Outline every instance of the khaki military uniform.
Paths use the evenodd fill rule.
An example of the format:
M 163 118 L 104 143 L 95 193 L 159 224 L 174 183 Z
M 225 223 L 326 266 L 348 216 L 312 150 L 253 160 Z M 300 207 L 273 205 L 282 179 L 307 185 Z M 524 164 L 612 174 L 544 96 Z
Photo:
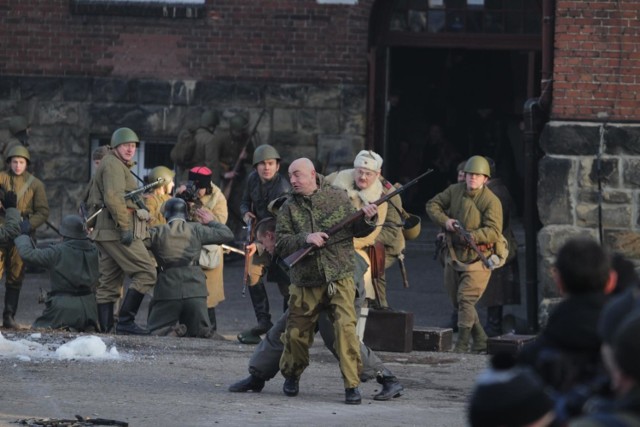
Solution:
M 383 188 L 381 183 L 378 179 L 368 188 L 364 190 L 360 190 L 356 185 L 354 179 L 354 169 L 348 169 L 331 174 L 326 177 L 326 181 L 335 187 L 343 189 L 346 191 L 352 206 L 357 209 L 361 209 L 366 203 L 371 203 L 379 199 L 383 194 Z M 375 229 L 367 236 L 354 239 L 354 246 L 357 253 L 367 261 L 368 268 L 364 276 L 365 290 L 366 298 L 370 300 L 376 300 L 380 290 L 374 288 L 371 272 L 371 262 L 368 252 L 368 248 L 374 244 L 382 231 L 388 212 L 388 203 L 383 203 L 378 208 L 378 214 Z M 386 289 L 385 291 L 385 302 L 386 300 Z
M 166 220 L 161 210 L 162 206 L 165 202 L 171 198 L 171 195 L 165 194 L 161 195 L 152 193 L 144 195 L 144 201 L 149 213 L 150 218 L 149 223 L 149 227 L 166 224 Z
M 324 308 L 329 310 L 336 338 L 335 349 L 338 355 L 345 388 L 358 387 L 362 364 L 356 328 L 356 316 L 353 303 L 355 296 L 353 242 L 353 235 L 365 235 L 373 230 L 363 218 L 331 236 L 323 248 L 314 250 L 290 269 L 291 280 L 289 306 L 290 311 L 285 332 L 282 337 L 284 349 L 280 362 L 281 373 L 287 378 L 299 378 L 309 363 L 309 348 L 313 342 L 314 330 L 320 313 Z M 327 230 L 355 212 L 345 192 L 324 182 L 324 178 L 317 174 L 318 190 L 309 196 L 292 194 L 280 209 L 277 220 L 276 235 L 276 253 L 283 258 L 306 246 L 306 238 L 309 233 Z
M 208 292 L 207 303 L 207 308 L 215 307 L 225 299 L 223 274 L 224 262 L 222 254 L 220 257 L 220 265 L 216 268 L 207 270 L 203 269 L 206 277 L 206 287 Z M 200 200 L 202 207 L 210 211 L 213 215 L 215 221 L 225 225 L 228 219 L 227 202 L 219 187 L 212 183 L 211 186 L 212 190 L 211 194 L 203 196 Z
M 388 307 L 387 292 L 386 270 L 392 266 L 404 252 L 406 243 L 403 233 L 403 219 L 400 213 L 403 209 L 402 201 L 400 195 L 396 195 L 389 200 L 387 204 L 388 207 L 384 225 L 376 240 L 384 245 L 385 257 L 385 263 L 384 267 L 385 271 L 378 280 L 378 299 L 381 307 Z M 396 190 L 393 186 L 386 187 L 383 185 L 384 193 L 387 194 Z
M 104 157 L 93 179 L 93 187 L 89 192 L 91 206 L 106 206 L 98 216 L 90 237 L 95 241 L 100 253 L 100 276 L 96 294 L 98 304 L 116 302 L 121 294 L 121 288 L 125 274 L 131 277 L 130 288 L 143 294 L 151 290 L 156 282 L 156 272 L 154 263 L 143 243 L 144 235 L 134 235 L 133 241 L 129 247 L 120 243 L 121 230 L 133 230 L 137 207 L 131 200 L 125 200 L 123 195 L 137 188 L 136 182 L 128 167 L 112 152 Z
M 148 245 L 158 261 L 160 270 L 157 284 L 154 290 L 154 304 L 148 320 L 148 326 L 151 332 L 171 326 L 178 322 L 187 326 L 187 336 L 206 336 L 210 331 L 211 326 L 208 315 L 206 302 L 207 296 L 206 278 L 198 263 L 201 247 L 205 244 L 220 244 L 231 240 L 233 236 L 230 230 L 225 225 L 215 222 L 204 225 L 174 219 L 170 223 L 149 229 L 150 238 Z
M 426 211 L 433 222 L 444 229 L 447 219 L 457 219 L 472 236 L 478 245 L 484 245 L 486 249 L 483 253 L 486 257 L 490 257 L 493 251 L 486 246 L 496 244 L 502 237 L 502 209 L 500 201 L 486 186 L 472 191 L 467 191 L 465 182 L 461 182 L 450 186 L 427 202 Z M 476 252 L 471 248 L 456 234 L 447 231 L 447 250 L 445 254 L 444 277 L 445 287 L 454 306 L 458 311 L 458 327 L 471 328 L 479 321 L 475 305 L 482 295 L 488 283 L 491 273 L 480 261 Z
M 49 213 L 49 208 L 44 185 L 41 181 L 26 171 L 18 176 L 14 174 L 12 170 L 0 172 L 0 189 L 7 191 L 14 191 L 17 195 L 17 208 L 20 213 L 23 220 L 28 220 L 30 224 L 32 232 L 47 221 Z M 0 245 L 0 277 L 6 272 L 6 287 L 21 288 L 24 277 L 24 264 L 12 242 L 7 242 Z M 0 224 L 4 224 L 4 217 L 0 217 Z
M 99 257 L 98 250 L 94 244 L 87 239 L 83 240 L 77 240 L 69 239 L 45 249 L 36 249 L 28 236 L 22 235 L 15 239 L 15 244 L 22 258 L 30 264 L 50 270 L 51 289 L 45 302 L 45 309 L 33 324 L 33 328 L 71 328 L 79 331 L 83 331 L 90 327 L 98 329 L 98 320 L 96 299 L 92 289 L 96 285 L 99 275 Z

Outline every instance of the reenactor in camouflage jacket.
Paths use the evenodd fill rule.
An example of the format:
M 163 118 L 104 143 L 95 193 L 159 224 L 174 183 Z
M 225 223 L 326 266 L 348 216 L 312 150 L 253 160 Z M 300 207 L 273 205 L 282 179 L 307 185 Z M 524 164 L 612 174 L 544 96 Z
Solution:
M 344 191 L 326 184 L 323 177 L 317 174 L 311 161 L 305 157 L 294 161 L 289 168 L 289 172 L 292 194 L 279 210 L 276 233 L 277 237 L 276 253 L 284 258 L 301 249 L 311 245 L 316 249 L 295 264 L 290 270 L 291 280 L 289 306 L 290 311 L 285 332 L 283 336 L 284 350 L 280 362 L 280 370 L 285 378 L 283 390 L 287 396 L 297 396 L 299 379 L 309 362 L 309 351 L 320 311 L 326 308 L 330 310 L 336 338 L 336 347 L 345 388 L 345 402 L 349 404 L 361 404 L 361 398 L 358 386 L 360 382 L 359 374 L 362 368 L 358 338 L 356 332 L 356 316 L 353 302 L 355 298 L 353 237 L 371 233 L 378 206 L 367 204 L 362 209 L 364 215 L 330 237 L 325 231 L 355 213 Z

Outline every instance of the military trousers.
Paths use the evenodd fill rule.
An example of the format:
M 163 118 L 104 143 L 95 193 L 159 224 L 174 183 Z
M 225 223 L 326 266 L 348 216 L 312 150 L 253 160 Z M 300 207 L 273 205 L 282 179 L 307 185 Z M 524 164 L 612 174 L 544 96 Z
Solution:
M 207 310 L 206 297 L 193 297 L 174 300 L 165 300 L 155 301 L 149 315 L 147 326 L 152 334 L 157 330 L 180 323 L 185 325 L 187 329 L 186 335 L 190 337 L 203 337 L 210 333 L 211 326 Z
M 470 271 L 459 271 L 455 270 L 450 262 L 446 262 L 444 268 L 444 282 L 445 288 L 454 307 L 458 312 L 458 327 L 472 328 L 475 323 L 480 321 L 475 306 L 485 290 L 491 275 L 491 271 L 487 269 L 481 269 Z
M 126 246 L 117 241 L 95 241 L 99 251 L 99 281 L 96 292 L 96 299 L 98 304 L 115 302 L 120 298 L 125 274 L 131 278 L 130 288 L 144 294 L 150 291 L 156 283 L 157 275 L 154 262 L 141 240 L 135 239 L 130 246 Z
M 51 296 L 46 299 L 44 312 L 35 320 L 32 326 L 34 328 L 58 329 L 63 328 L 71 328 L 77 331 L 85 331 L 88 327 L 98 328 L 98 316 L 95 296 L 92 292 L 92 294 L 80 296 L 62 295 Z
M 309 349 L 313 343 L 316 325 L 321 311 L 326 309 L 334 330 L 335 338 L 334 347 L 339 359 L 340 368 L 343 376 L 345 388 L 357 387 L 360 382 L 359 374 L 362 369 L 362 364 L 360 352 L 360 342 L 356 333 L 356 315 L 354 307 L 355 287 L 353 276 L 330 283 L 315 287 L 302 287 L 294 285 L 290 286 L 289 313 L 287 320 L 286 329 L 282 337 L 284 348 L 280 361 L 280 370 L 283 376 L 287 378 L 292 377 L 299 378 L 309 363 Z
M 288 309 L 274 324 L 272 328 L 268 331 L 264 339 L 258 344 L 251 357 L 249 363 L 249 370 L 250 374 L 267 381 L 275 377 L 279 369 L 279 363 L 284 349 L 284 345 L 281 340 L 281 336 L 285 331 L 287 318 L 289 313 Z M 376 374 L 384 369 L 383 363 L 372 350 L 367 347 L 364 343 L 360 342 L 360 350 L 363 367 L 359 378 L 368 380 L 375 378 Z M 318 329 L 326 347 L 338 358 L 335 348 L 335 335 L 332 324 L 326 311 L 322 311 L 318 318 Z
M 6 276 L 5 287 L 19 289 L 21 288 L 25 273 L 25 265 L 16 248 L 12 243 L 11 246 L 0 248 L 0 279 L 5 272 Z

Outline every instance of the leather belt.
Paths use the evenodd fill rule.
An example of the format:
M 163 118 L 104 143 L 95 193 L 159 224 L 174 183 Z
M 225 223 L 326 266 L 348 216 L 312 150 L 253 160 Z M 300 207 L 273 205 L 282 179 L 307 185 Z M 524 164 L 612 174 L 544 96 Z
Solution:
M 91 289 L 87 287 L 88 288 L 77 289 L 79 290 L 73 291 L 67 291 L 57 290 L 51 291 L 46 294 L 49 296 L 77 296 L 75 297 L 90 295 L 93 293 Z

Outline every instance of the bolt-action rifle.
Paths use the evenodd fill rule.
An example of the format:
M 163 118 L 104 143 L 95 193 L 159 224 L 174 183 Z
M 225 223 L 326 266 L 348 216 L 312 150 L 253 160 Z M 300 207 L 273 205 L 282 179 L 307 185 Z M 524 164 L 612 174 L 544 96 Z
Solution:
M 477 254 L 482 262 L 488 269 L 492 270 L 497 267 L 491 258 L 487 258 L 479 248 L 471 234 L 466 230 L 458 220 L 453 224 L 456 231 L 464 240 Z
M 249 255 L 249 251 L 248 247 L 253 243 L 254 239 L 254 234 L 255 218 L 251 218 L 247 223 L 246 228 L 246 240 L 244 243 L 244 264 L 243 281 L 242 296 L 245 297 L 246 295 L 246 290 L 250 280 L 250 268 L 252 261 L 253 256 Z
M 239 172 L 243 161 L 242 154 L 244 152 L 246 153 L 247 149 L 252 142 L 253 138 L 257 131 L 258 126 L 262 119 L 267 109 L 263 109 L 258 118 L 247 138 L 240 153 L 241 153 L 236 161 L 232 170 L 231 170 L 234 174 L 227 182 L 223 190 L 223 194 L 228 201 L 230 196 L 231 191 L 234 181 L 235 177 Z
M 143 202 L 139 199 L 139 195 L 147 190 L 155 187 L 160 184 L 164 183 L 164 179 L 160 177 L 156 180 L 133 191 L 129 192 L 124 195 L 124 200 L 134 200 L 140 209 L 146 209 Z M 103 211 L 105 207 L 104 203 L 98 210 L 88 217 L 85 218 L 85 224 L 89 223 Z M 81 211 L 84 216 L 87 209 L 81 205 Z
M 386 194 L 372 203 L 379 206 L 387 201 L 396 195 L 401 193 L 411 186 L 417 183 L 421 179 L 433 171 L 433 169 L 428 169 L 427 171 L 402 186 L 391 192 Z M 307 244 L 305 246 L 286 257 L 283 261 L 288 268 L 292 267 L 317 247 L 315 245 Z M 358 210 L 358 211 L 344 219 L 324 232 L 329 236 L 331 236 L 363 217 L 364 213 L 362 210 Z

